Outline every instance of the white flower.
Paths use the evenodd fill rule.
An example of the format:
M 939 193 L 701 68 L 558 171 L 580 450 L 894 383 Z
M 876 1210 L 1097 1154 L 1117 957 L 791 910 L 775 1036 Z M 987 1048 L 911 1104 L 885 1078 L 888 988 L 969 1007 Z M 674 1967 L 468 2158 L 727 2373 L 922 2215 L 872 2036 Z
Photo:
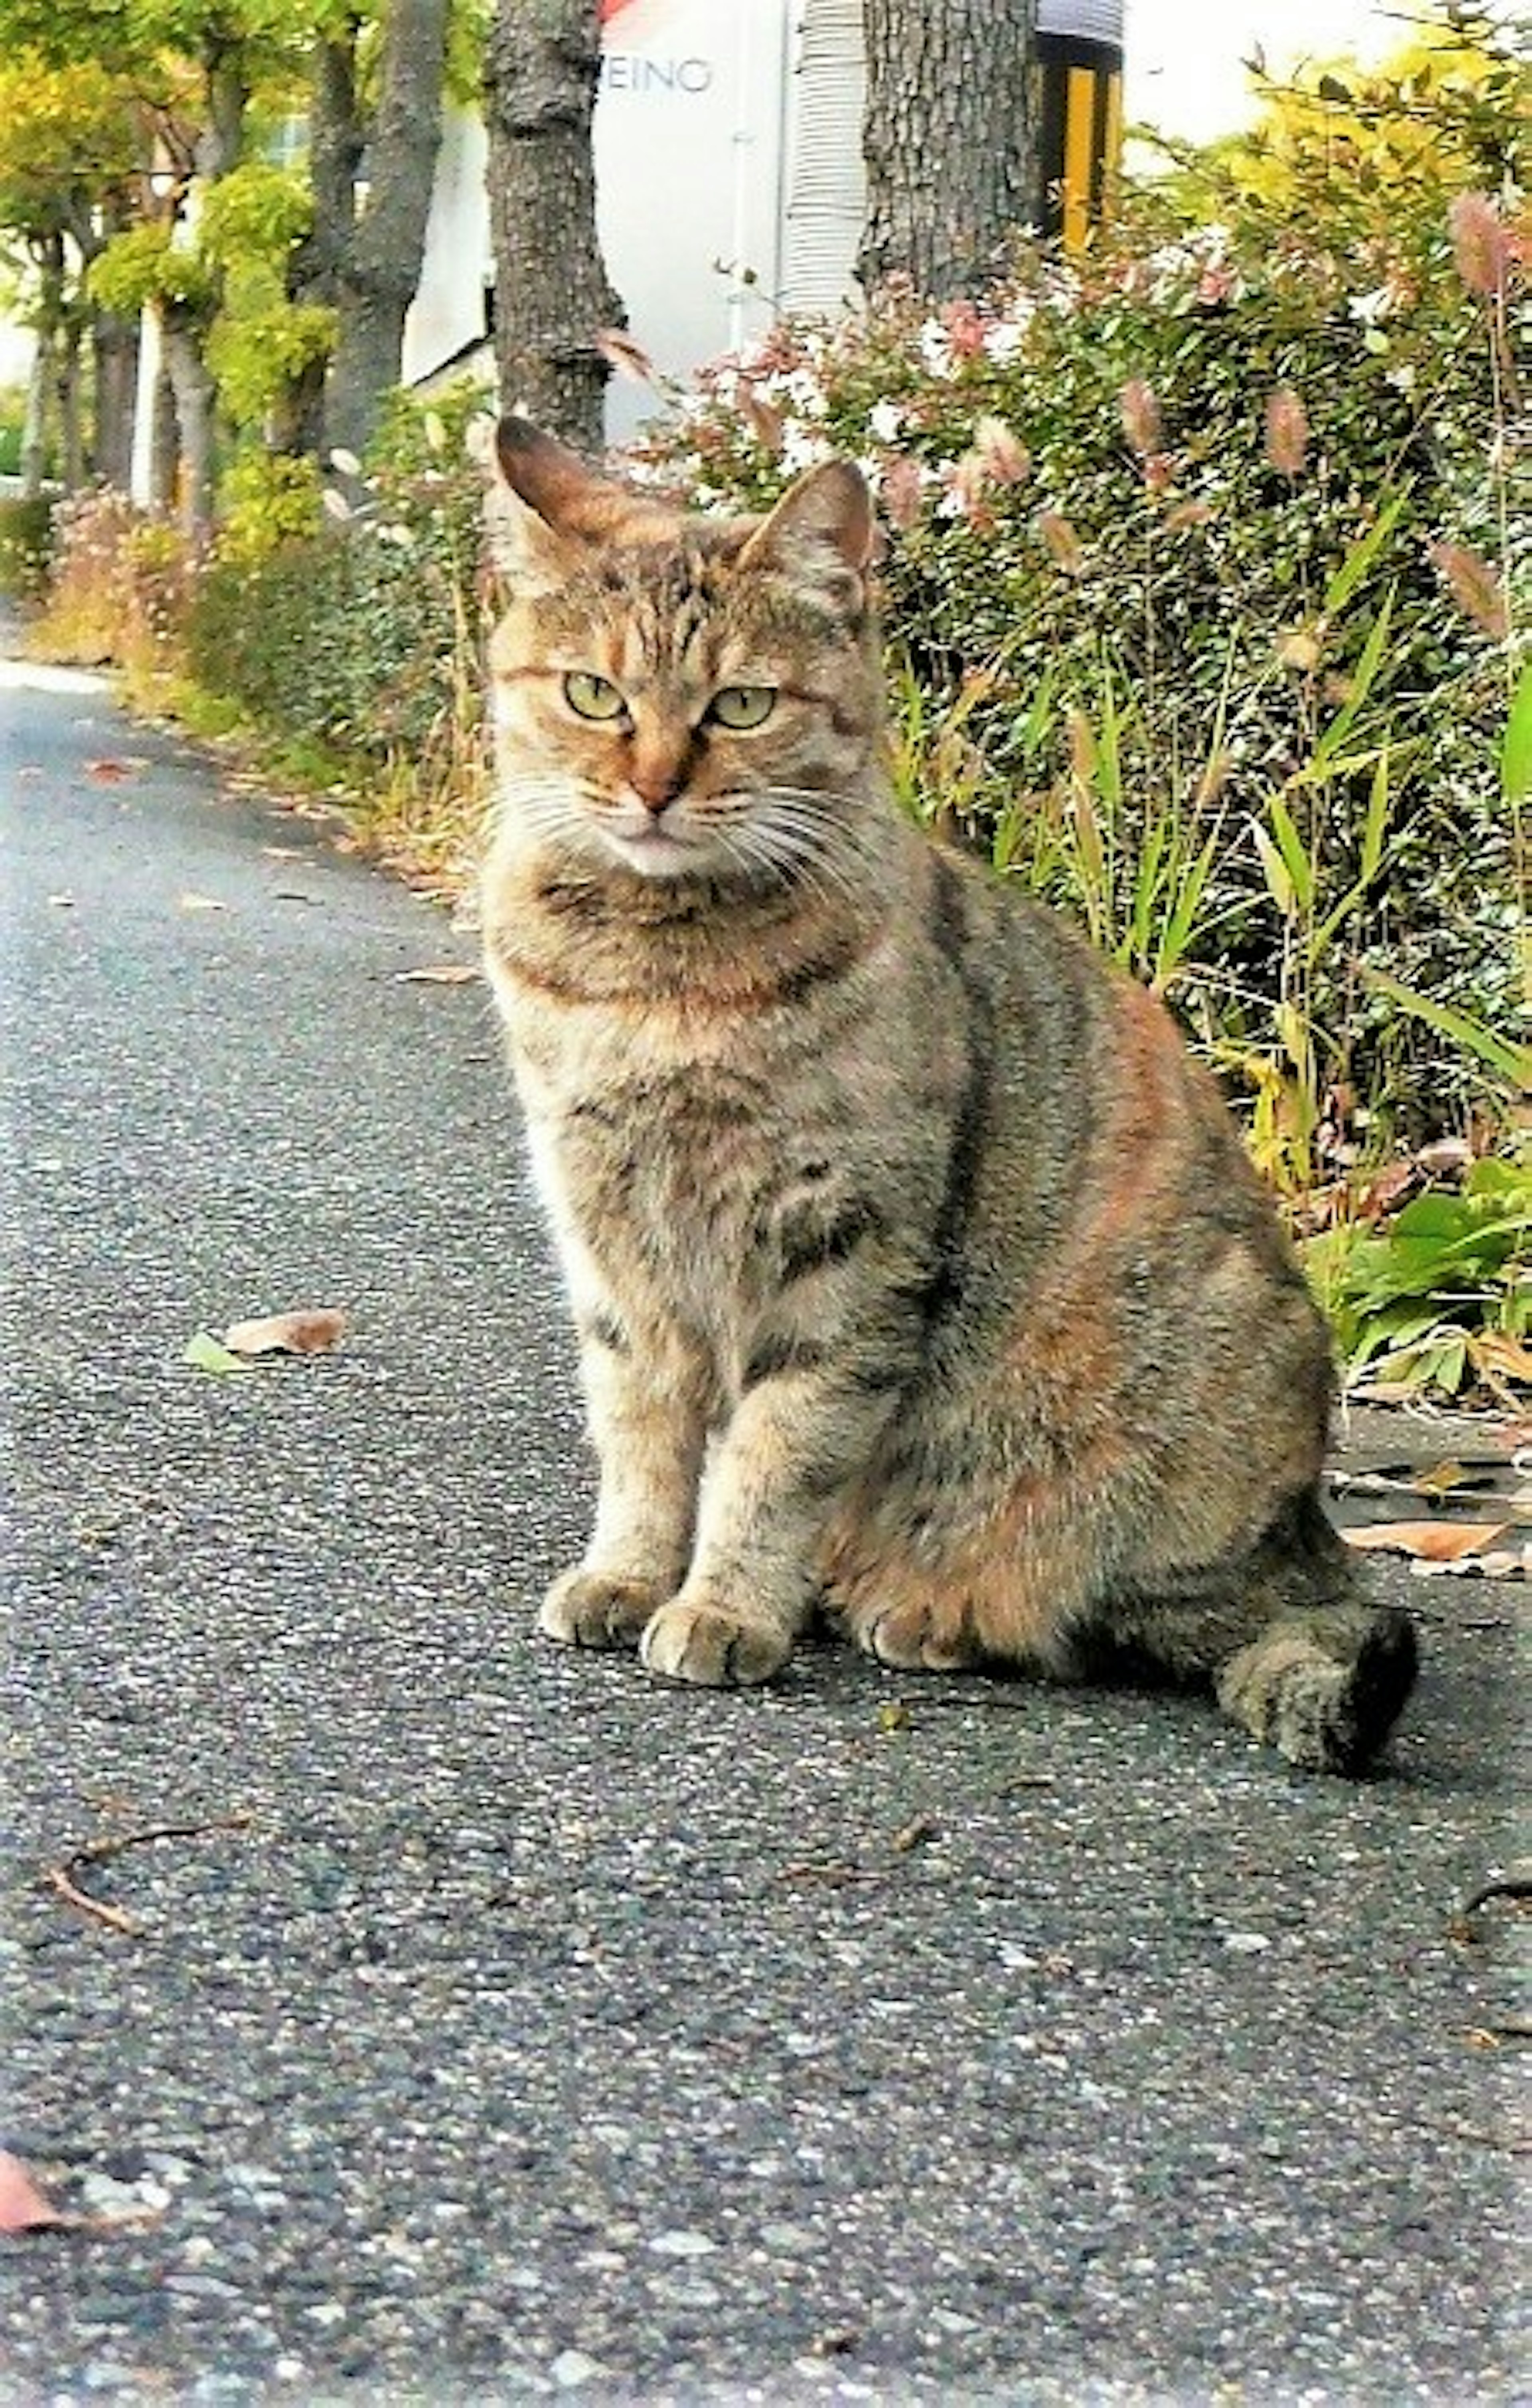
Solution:
M 996 320 L 985 328 L 983 345 L 986 355 L 999 365 L 1008 365 L 1018 357 L 1024 345 L 1027 322 L 1033 313 L 1032 306 L 1027 303 L 1025 319 L 1014 314 Z
M 1392 312 L 1395 297 L 1390 287 L 1385 284 L 1367 294 L 1350 295 L 1347 306 L 1349 313 L 1365 326 L 1374 325 Z
M 869 433 L 881 442 L 889 443 L 896 438 L 904 423 L 904 412 L 897 404 L 886 399 L 878 402 L 869 412 L 867 423 Z
M 796 369 L 789 373 L 781 381 L 781 389 L 796 409 L 804 415 L 812 418 L 823 418 L 828 407 L 826 395 L 813 374 L 809 369 Z
M 944 379 L 951 379 L 955 372 L 955 362 L 946 329 L 938 321 L 927 321 L 920 330 L 919 348 L 923 364 L 932 375 Z
M 823 436 L 805 426 L 800 421 L 788 420 L 783 426 L 780 457 L 782 466 L 792 475 L 831 456 L 831 447 Z

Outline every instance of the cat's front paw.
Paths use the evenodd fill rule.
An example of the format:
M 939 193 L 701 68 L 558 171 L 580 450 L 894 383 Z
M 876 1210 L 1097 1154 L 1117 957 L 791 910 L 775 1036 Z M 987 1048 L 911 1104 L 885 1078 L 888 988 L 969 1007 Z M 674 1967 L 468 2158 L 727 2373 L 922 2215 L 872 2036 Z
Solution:
M 596 1649 L 633 1647 L 666 1596 L 671 1593 L 671 1584 L 587 1570 L 578 1566 L 556 1580 L 544 1598 L 537 1622 L 543 1634 L 563 1644 Z
M 675 1598 L 653 1615 L 643 1634 L 639 1653 L 646 1669 L 665 1678 L 719 1688 L 750 1685 L 766 1681 L 785 1663 L 792 1652 L 792 1637 L 774 1625 L 744 1620 L 724 1611 Z

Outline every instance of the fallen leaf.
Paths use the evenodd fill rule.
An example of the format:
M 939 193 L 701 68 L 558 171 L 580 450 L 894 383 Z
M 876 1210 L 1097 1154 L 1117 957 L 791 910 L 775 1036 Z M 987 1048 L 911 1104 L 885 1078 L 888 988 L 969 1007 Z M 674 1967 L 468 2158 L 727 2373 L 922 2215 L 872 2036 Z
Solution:
M 476 982 L 481 974 L 476 966 L 453 963 L 422 968 L 395 974 L 395 982 L 453 985 Z
M 308 858 L 303 848 L 276 844 L 262 845 L 261 851 L 265 857 L 275 860 L 290 861 Z
M 1416 1493 L 1433 1501 L 1442 1501 L 1453 1490 L 1466 1487 L 1481 1487 L 1486 1484 L 1478 1469 L 1456 1460 L 1450 1459 L 1413 1472 L 1410 1484 Z
M 51 908 L 65 909 L 76 909 L 76 897 L 71 894 L 62 892 L 49 896 L 48 902 Z
M 1472 1144 L 1465 1138 L 1453 1136 L 1435 1140 L 1422 1147 L 1417 1154 L 1416 1159 L 1422 1168 L 1432 1176 L 1443 1176 L 1459 1173 L 1470 1166 L 1474 1158 Z
M 610 367 L 626 380 L 641 384 L 652 384 L 657 380 L 653 361 L 641 347 L 622 330 L 614 328 L 598 330 L 594 338 L 594 347 Z
M 938 1836 L 939 1827 L 934 1817 L 927 1814 L 919 1814 L 894 1835 L 890 1843 L 895 1853 L 907 1853 Z
M 179 909 L 189 912 L 223 911 L 228 908 L 222 900 L 192 892 L 183 892 L 179 898 Z
M 85 774 L 94 781 L 105 783 L 118 782 L 129 777 L 132 773 L 129 766 L 122 760 L 111 758 L 99 758 L 85 764 Z
M 1486 1373 L 1498 1373 L 1509 1379 L 1524 1383 L 1532 1383 L 1532 1351 L 1523 1342 L 1505 1332 L 1488 1331 L 1479 1335 L 1472 1340 L 1473 1359 L 1478 1369 Z
M 908 1707 L 901 1699 L 881 1703 L 878 1710 L 878 1727 L 884 1735 L 909 1730 L 911 1727 L 911 1717 Z
M 309 1354 L 329 1351 L 340 1343 L 348 1322 L 344 1311 L 329 1308 L 302 1310 L 235 1323 L 225 1330 L 222 1344 L 236 1357 L 277 1354 Z
M 214 1374 L 245 1373 L 252 1368 L 249 1361 L 230 1351 L 206 1331 L 198 1331 L 186 1346 L 181 1359 L 186 1365 Z
M 1395 1552 L 1431 1562 L 1445 1563 L 1487 1553 L 1511 1526 L 1508 1523 L 1478 1524 L 1425 1521 L 1382 1523 L 1347 1530 L 1342 1534 L 1348 1543 L 1358 1549 Z
M 23 2163 L 8 2152 L 0 2151 L 0 2232 L 14 2234 L 62 2224 L 64 2220 L 36 2184 Z

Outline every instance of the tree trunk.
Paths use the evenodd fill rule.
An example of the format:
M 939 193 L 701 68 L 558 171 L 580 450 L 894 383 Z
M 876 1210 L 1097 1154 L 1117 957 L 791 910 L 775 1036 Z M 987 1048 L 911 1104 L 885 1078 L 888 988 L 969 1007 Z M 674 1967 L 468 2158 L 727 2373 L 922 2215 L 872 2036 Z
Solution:
M 162 340 L 162 365 L 153 384 L 150 468 L 150 506 L 156 514 L 168 515 L 175 506 L 179 477 L 179 430 L 176 399 L 169 374 L 163 363 L 163 344 Z
M 179 452 L 179 486 L 178 517 L 183 533 L 194 540 L 206 535 L 211 526 L 213 509 L 213 454 L 214 381 L 204 356 L 207 328 L 197 312 L 168 302 L 164 308 L 164 342 L 166 371 L 174 395 Z
M 137 371 L 138 330 L 136 321 L 102 311 L 93 320 L 92 331 L 94 363 L 94 436 L 92 466 L 96 478 L 110 486 L 126 492 L 130 482 Z
M 589 453 L 603 447 L 603 399 L 609 369 L 596 340 L 602 330 L 625 323 L 621 303 L 607 279 L 596 229 L 592 127 L 599 63 L 598 0 L 497 0 L 485 75 L 492 236 L 496 273 L 496 353 L 502 401 Z
M 1033 83 L 1034 0 L 865 0 L 868 79 L 864 137 L 868 205 L 856 274 L 870 298 L 894 282 L 910 284 L 923 297 L 938 302 L 980 291 L 1003 269 L 1009 243 L 1038 210 Z
M 46 478 L 49 408 L 53 380 L 52 333 L 41 327 L 36 332 L 27 388 L 20 462 L 22 493 L 27 499 L 35 499 L 41 494 Z
M 310 231 L 293 254 L 287 276 L 287 298 L 297 304 L 335 306 L 338 296 L 340 268 L 356 222 L 356 189 L 366 139 L 355 81 L 358 21 L 353 18 L 339 30 L 316 40 L 311 60 L 309 88 L 309 179 L 314 208 Z M 271 438 L 275 449 L 287 453 L 319 455 L 324 448 L 327 362 L 314 361 L 296 379 L 276 411 Z
M 399 380 L 405 317 L 418 288 L 440 134 L 449 0 L 391 0 L 384 26 L 379 97 L 368 142 L 369 197 L 337 265 L 336 279 L 337 336 L 325 414 L 325 440 L 361 454 L 375 429 L 383 397 Z
M 66 494 L 78 493 L 85 480 L 81 330 L 77 313 L 71 311 L 59 330 L 55 358 L 56 397 L 60 444 L 60 476 Z

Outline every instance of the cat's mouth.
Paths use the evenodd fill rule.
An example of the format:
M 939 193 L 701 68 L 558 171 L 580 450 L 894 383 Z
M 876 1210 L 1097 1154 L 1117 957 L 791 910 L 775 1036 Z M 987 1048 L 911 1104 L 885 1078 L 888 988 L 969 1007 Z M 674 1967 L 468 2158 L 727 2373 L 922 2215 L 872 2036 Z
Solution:
M 649 819 L 639 825 L 608 827 L 604 834 L 623 864 L 650 876 L 676 875 L 697 867 L 706 843 Z

